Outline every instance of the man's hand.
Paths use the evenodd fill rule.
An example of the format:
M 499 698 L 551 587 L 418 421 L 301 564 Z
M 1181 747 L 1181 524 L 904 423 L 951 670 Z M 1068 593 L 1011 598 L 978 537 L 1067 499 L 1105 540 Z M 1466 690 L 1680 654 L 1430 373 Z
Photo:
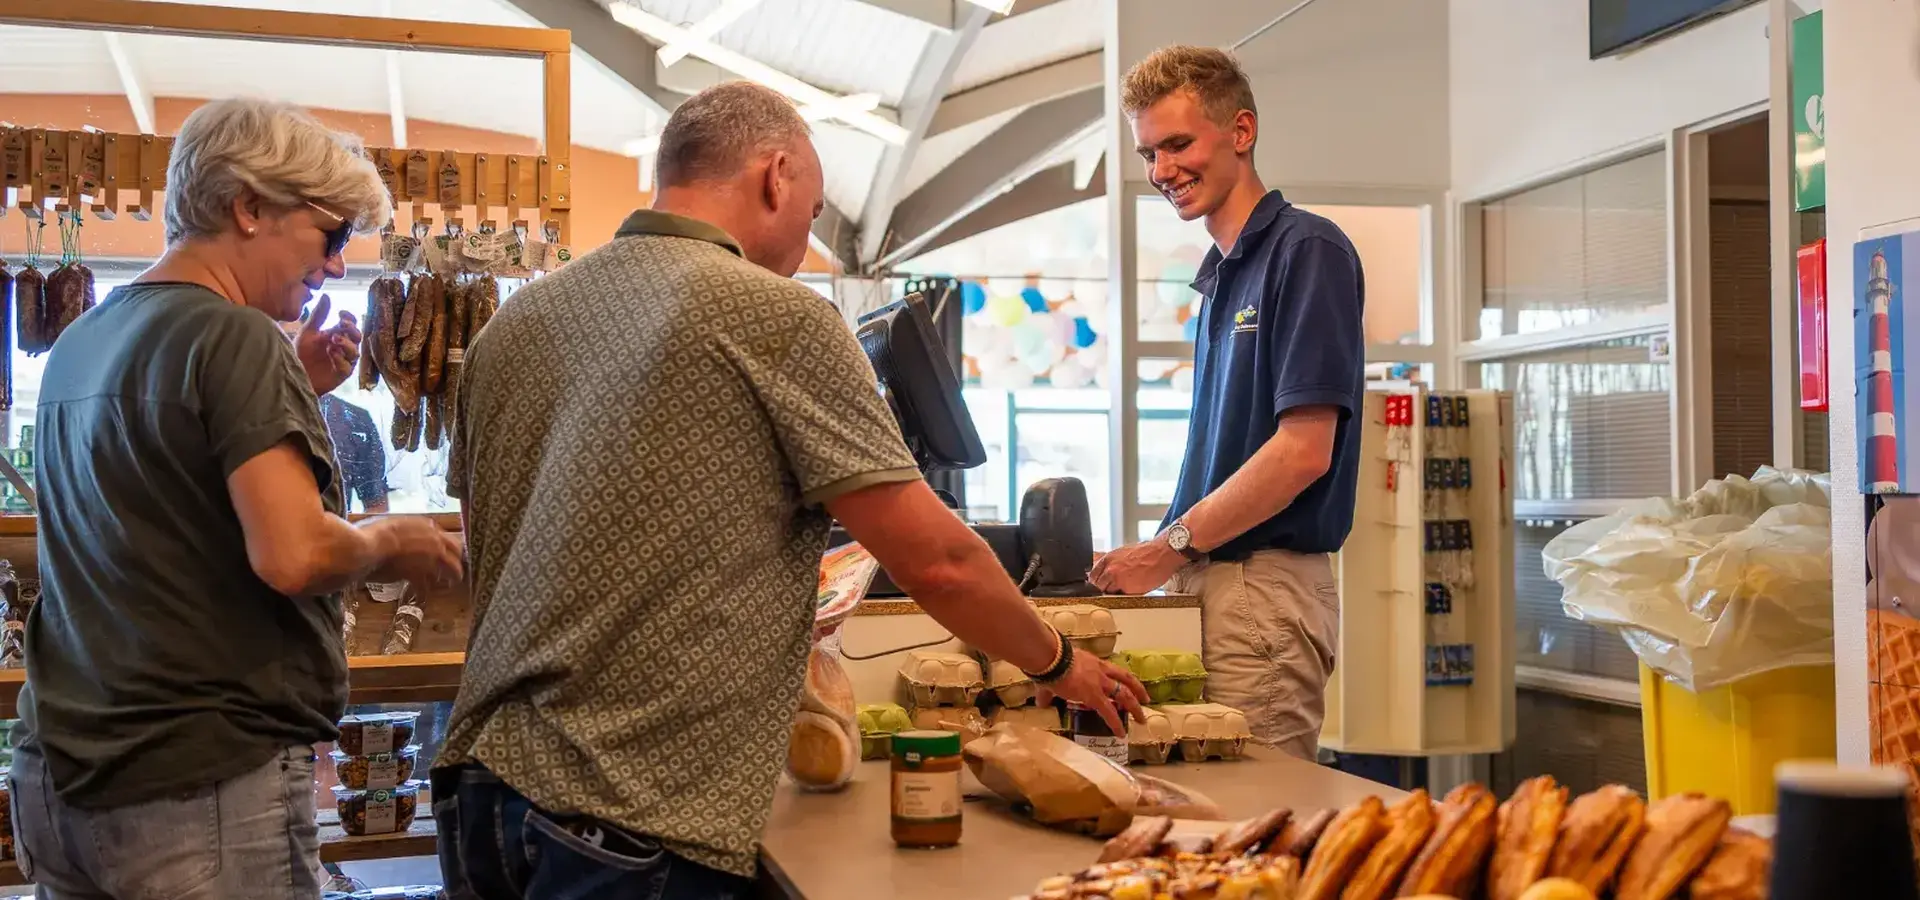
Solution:
M 1186 562 L 1185 557 L 1167 545 L 1163 539 L 1156 539 L 1121 547 L 1097 558 L 1088 580 L 1101 589 L 1115 595 L 1139 595 L 1164 586 Z
M 317 396 L 331 393 L 351 375 L 359 358 L 362 336 L 353 313 L 342 310 L 338 324 L 324 330 L 318 326 L 329 318 L 331 310 L 330 296 L 322 294 L 311 315 L 305 318 L 295 340 L 296 353 Z
M 369 576 L 370 580 L 382 582 L 406 581 L 421 587 L 446 588 L 460 581 L 464 567 L 464 545 L 461 538 L 443 530 L 431 518 L 424 516 L 393 516 L 373 521 L 367 527 L 379 533 L 388 561 Z
M 1127 735 L 1127 720 L 1145 722 L 1143 707 L 1150 697 L 1141 682 L 1126 669 L 1075 648 L 1073 660 L 1064 678 L 1040 689 L 1039 703 L 1044 706 L 1055 696 L 1097 711 L 1116 736 Z

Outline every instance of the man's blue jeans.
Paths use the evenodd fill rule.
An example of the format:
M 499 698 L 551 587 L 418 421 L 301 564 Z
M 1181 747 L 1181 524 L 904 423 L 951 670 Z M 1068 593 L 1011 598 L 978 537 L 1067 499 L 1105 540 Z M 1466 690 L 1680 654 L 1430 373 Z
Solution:
M 593 819 L 552 815 L 542 810 L 482 766 L 468 765 L 433 771 L 432 782 L 440 864 L 448 900 L 743 900 L 751 895 L 752 880 L 714 870 L 673 854 L 652 837 L 634 834 Z

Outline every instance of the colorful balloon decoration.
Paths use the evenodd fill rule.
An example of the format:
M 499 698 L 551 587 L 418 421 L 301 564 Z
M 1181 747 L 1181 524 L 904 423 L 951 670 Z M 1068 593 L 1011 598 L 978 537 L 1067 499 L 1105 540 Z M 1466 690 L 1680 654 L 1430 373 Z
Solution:
M 1020 298 L 1031 312 L 1038 313 L 1048 312 L 1049 308 L 1046 298 L 1040 289 L 1036 286 L 1029 285 L 1023 288 L 1020 293 Z
M 962 316 L 973 316 L 986 308 L 988 298 L 984 286 L 977 282 L 969 281 L 963 281 L 960 288 L 962 304 Z
M 991 297 L 987 302 L 986 313 L 992 324 L 1004 328 L 1011 328 L 1020 324 L 1031 314 L 1032 310 L 1019 296 L 1002 296 Z
M 1199 317 L 1195 316 L 1186 319 L 1182 325 L 1182 331 L 1184 339 L 1191 342 L 1197 340 L 1199 332 L 1199 325 L 1200 321 Z

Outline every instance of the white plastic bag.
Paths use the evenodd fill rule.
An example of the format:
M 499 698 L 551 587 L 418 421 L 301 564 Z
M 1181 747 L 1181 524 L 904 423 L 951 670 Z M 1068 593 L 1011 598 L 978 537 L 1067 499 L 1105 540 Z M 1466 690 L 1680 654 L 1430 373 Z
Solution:
M 1614 515 L 1577 524 L 1551 541 L 1542 551 L 1545 573 L 1564 587 L 1563 606 L 1568 617 L 1616 630 L 1643 663 L 1696 693 L 1780 667 L 1833 664 L 1830 494 L 1827 474 L 1762 467 L 1751 480 L 1737 476 L 1711 481 L 1684 500 L 1656 498 L 1635 503 Z

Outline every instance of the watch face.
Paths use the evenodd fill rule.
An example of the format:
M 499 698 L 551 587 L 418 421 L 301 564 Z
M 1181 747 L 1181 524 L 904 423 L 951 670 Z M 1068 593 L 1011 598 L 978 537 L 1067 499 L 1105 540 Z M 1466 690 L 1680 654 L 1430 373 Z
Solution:
M 1185 526 L 1176 524 L 1168 530 L 1168 542 L 1170 547 L 1177 551 L 1185 551 L 1190 544 L 1190 533 Z

